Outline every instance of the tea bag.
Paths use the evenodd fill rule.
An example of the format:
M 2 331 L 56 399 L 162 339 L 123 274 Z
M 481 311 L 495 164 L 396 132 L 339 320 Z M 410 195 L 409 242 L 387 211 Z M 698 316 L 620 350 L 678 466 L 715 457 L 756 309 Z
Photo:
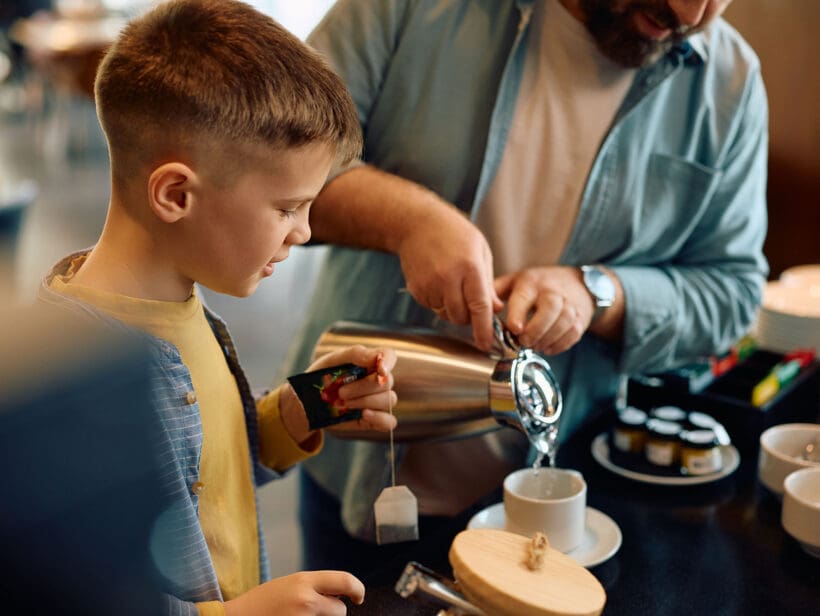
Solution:
M 402 485 L 396 486 L 395 471 L 395 455 L 393 433 L 391 428 L 390 436 L 391 487 L 384 488 L 376 500 L 374 506 L 377 544 L 381 545 L 386 544 L 418 540 L 419 536 L 418 527 L 418 512 L 417 499 L 407 486 Z M 389 411 L 392 416 L 392 406 L 389 406 Z

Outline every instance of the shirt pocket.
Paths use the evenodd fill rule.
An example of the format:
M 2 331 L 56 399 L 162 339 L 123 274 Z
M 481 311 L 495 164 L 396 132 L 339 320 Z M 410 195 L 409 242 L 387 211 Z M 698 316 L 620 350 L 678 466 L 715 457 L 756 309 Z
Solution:
M 638 251 L 650 249 L 656 260 L 673 260 L 691 235 L 696 232 L 697 226 L 707 209 L 722 176 L 721 170 L 676 156 L 655 152 L 650 155 L 642 196 L 635 212 L 633 235 L 634 247 Z

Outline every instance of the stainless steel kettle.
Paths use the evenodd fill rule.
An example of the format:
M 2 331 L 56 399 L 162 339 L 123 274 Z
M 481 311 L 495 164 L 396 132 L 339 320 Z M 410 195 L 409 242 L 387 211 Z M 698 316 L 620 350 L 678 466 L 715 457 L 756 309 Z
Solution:
M 399 423 L 393 437 L 399 442 L 440 440 L 477 435 L 507 425 L 524 433 L 539 453 L 548 453 L 554 443 L 562 407 L 562 398 L 558 382 L 547 361 L 535 352 L 519 346 L 515 337 L 495 318 L 496 345 L 491 355 L 484 353 L 465 341 L 433 329 L 337 321 L 321 335 L 314 349 L 314 357 L 356 344 L 368 347 L 390 347 L 396 350 L 398 360 L 393 372 L 398 401 L 394 411 Z M 344 437 L 372 440 L 388 440 L 388 433 L 344 432 Z

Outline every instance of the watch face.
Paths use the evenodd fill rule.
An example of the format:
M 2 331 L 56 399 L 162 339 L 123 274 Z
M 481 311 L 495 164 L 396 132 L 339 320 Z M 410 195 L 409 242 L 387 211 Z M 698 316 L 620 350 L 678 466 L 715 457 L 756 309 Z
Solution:
M 584 282 L 591 294 L 595 297 L 597 305 L 603 307 L 609 306 L 613 303 L 615 295 L 615 285 L 609 276 L 601 268 L 590 266 L 583 267 L 584 278 Z

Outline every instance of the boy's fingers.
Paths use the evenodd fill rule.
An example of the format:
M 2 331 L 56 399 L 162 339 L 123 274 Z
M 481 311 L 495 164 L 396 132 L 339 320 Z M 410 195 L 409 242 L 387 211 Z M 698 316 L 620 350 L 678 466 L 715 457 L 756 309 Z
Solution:
M 392 389 L 394 381 L 392 374 L 390 372 L 385 376 L 372 374 L 347 384 L 339 388 L 338 394 L 345 402 L 348 407 L 353 407 L 353 401 L 365 396 L 386 391 Z M 359 403 L 357 408 L 364 408 Z
M 309 613 L 321 616 L 345 616 L 347 613 L 347 608 L 343 601 L 335 596 L 327 595 L 320 595 L 315 602 L 315 604 Z
M 380 411 L 372 409 L 363 409 L 360 419 L 353 421 L 349 421 L 330 426 L 328 429 L 332 432 L 357 431 L 368 431 L 387 432 L 397 427 L 398 422 L 396 417 L 384 411 Z
M 381 356 L 376 366 L 377 370 L 380 374 L 385 374 L 394 368 L 397 360 L 397 356 L 395 350 L 391 349 L 380 349 L 379 352 Z
M 395 407 L 397 400 L 397 394 L 391 390 L 383 390 L 381 391 L 371 392 L 355 398 L 344 398 L 344 405 L 350 409 L 371 409 L 377 412 L 386 412 L 390 409 Z
M 393 415 L 383 411 L 376 411 L 372 409 L 365 409 L 362 413 L 361 423 L 366 424 L 360 427 L 375 431 L 386 432 L 396 428 L 398 424 L 397 418 Z
M 313 572 L 315 576 L 314 585 L 315 590 L 323 595 L 340 596 L 344 596 L 348 597 L 357 605 L 364 602 L 365 588 L 361 581 L 350 573 L 339 571 L 324 570 Z

